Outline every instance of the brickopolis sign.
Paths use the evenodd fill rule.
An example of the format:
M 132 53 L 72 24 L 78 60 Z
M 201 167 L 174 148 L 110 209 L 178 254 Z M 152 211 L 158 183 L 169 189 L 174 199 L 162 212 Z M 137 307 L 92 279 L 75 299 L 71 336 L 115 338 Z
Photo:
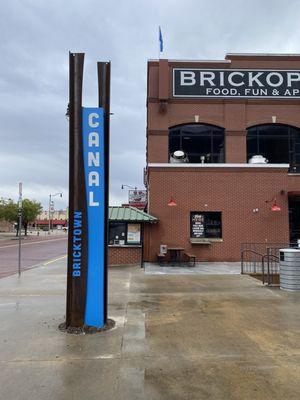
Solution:
M 173 68 L 173 97 L 216 98 L 279 98 L 300 98 L 300 70 L 256 70 L 208 69 Z

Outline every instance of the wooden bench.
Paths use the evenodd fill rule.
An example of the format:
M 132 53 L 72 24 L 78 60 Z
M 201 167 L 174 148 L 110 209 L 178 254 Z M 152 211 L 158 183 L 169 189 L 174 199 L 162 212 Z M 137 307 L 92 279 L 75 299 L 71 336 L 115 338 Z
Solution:
M 188 262 L 192 262 L 193 264 L 193 266 L 195 266 L 196 258 L 196 256 L 189 253 L 184 253 L 185 259 L 186 257 Z
M 160 266 L 164 260 L 165 261 L 166 258 L 166 254 L 162 253 L 157 253 L 157 260 L 159 264 Z

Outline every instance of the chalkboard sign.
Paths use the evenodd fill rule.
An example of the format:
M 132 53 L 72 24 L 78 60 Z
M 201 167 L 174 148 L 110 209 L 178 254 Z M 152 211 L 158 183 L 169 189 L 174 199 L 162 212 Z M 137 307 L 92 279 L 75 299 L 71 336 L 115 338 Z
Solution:
M 191 238 L 222 238 L 222 229 L 221 216 L 221 212 L 212 212 L 201 211 L 197 212 L 191 212 L 190 217 L 190 232 Z
M 192 237 L 197 238 L 203 238 L 205 237 L 204 218 L 205 218 L 203 214 L 193 213 L 191 217 L 191 231 Z

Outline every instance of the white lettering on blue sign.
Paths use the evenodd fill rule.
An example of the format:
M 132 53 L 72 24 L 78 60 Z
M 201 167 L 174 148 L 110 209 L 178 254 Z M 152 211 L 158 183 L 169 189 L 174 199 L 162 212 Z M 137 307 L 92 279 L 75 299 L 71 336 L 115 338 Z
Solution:
M 88 135 L 88 167 L 94 167 L 92 166 L 100 167 L 100 145 L 99 136 L 98 132 L 91 131 Z M 93 187 L 100 187 L 99 172 L 97 171 L 92 171 L 94 170 L 88 172 L 88 185 L 89 189 Z M 95 112 L 91 112 L 88 117 L 88 127 L 93 129 L 99 127 L 99 114 Z M 89 206 L 95 207 L 99 206 L 99 202 L 95 197 L 95 193 L 93 190 L 89 190 L 88 198 L 89 200 Z
M 87 216 L 87 239 L 88 254 L 87 277 L 86 307 L 84 320 L 86 325 L 101 328 L 104 324 L 104 286 L 105 278 L 104 263 L 105 247 L 106 243 L 105 238 L 105 190 L 107 190 L 105 178 L 104 123 L 104 118 L 103 109 L 99 108 L 83 108 L 83 147 L 84 169 L 86 194 Z M 72 250 L 79 256 L 81 249 L 77 248 Z
M 80 277 L 81 275 L 81 261 L 82 255 L 81 251 L 82 231 L 82 212 L 76 211 L 74 211 L 73 226 L 73 235 L 72 256 L 72 276 L 75 277 Z

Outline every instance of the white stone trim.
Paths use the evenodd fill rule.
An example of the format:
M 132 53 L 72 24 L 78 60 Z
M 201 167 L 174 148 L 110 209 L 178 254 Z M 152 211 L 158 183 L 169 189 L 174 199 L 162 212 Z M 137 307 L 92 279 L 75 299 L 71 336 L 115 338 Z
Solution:
M 238 163 L 184 163 L 148 163 L 148 168 L 251 168 L 273 168 L 288 169 L 290 164 L 260 164 Z
M 300 56 L 300 54 L 298 53 L 226 53 L 226 56 L 252 56 L 259 57 L 257 56 L 266 57 L 270 57 L 274 56 L 278 57 L 283 57 Z
M 219 63 L 230 64 L 231 62 L 231 60 L 200 60 L 202 59 L 195 60 L 191 59 L 193 60 L 169 59 L 164 59 L 171 63 L 209 63 Z M 148 59 L 148 62 L 157 62 L 160 60 L 158 59 Z

